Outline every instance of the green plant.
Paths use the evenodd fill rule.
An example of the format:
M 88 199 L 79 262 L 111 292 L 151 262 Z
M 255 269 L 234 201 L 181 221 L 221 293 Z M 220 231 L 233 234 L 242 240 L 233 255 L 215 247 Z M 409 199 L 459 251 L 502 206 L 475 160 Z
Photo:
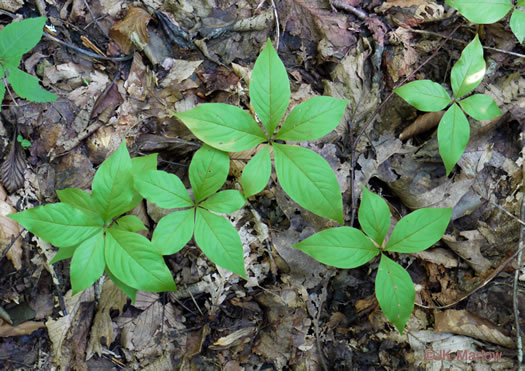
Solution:
M 377 300 L 385 315 L 402 334 L 405 325 L 413 310 L 415 298 L 415 289 L 409 274 L 405 269 L 387 256 L 385 252 L 413 253 L 424 250 L 434 244 L 442 237 L 450 220 L 452 210 L 448 208 L 425 208 L 417 210 L 402 218 L 394 228 L 389 239 L 385 240 L 390 227 L 390 213 L 388 205 L 382 198 L 363 187 L 362 199 L 358 212 L 358 220 L 364 233 L 357 229 L 350 227 L 344 227 L 334 228 L 322 231 L 293 246 L 322 263 L 339 268 L 349 269 L 358 267 L 366 263 L 381 253 L 381 257 L 375 283 L 375 289 Z
M 25 20 L 11 23 L 0 30 L 0 104 L 4 97 L 6 88 L 5 81 L 6 77 L 15 92 L 22 98 L 37 102 L 51 102 L 56 100 L 56 95 L 42 89 L 37 78 L 19 69 L 18 68 L 23 54 L 28 52 L 37 45 L 41 38 L 44 25 L 45 25 L 47 18 L 43 17 L 25 19 Z
M 31 146 L 31 142 L 28 140 L 23 138 L 23 136 L 19 135 L 17 137 L 17 142 L 19 142 L 21 146 L 25 149 L 29 148 Z
M 157 292 L 177 289 L 175 283 L 161 255 L 148 239 L 135 232 L 146 229 L 139 218 L 133 215 L 121 215 L 131 210 L 143 199 L 133 188 L 133 174 L 140 173 L 156 169 L 157 164 L 156 155 L 152 155 L 131 159 L 124 142 L 116 152 L 104 161 L 94 176 L 91 194 L 83 190 L 72 188 L 56 191 L 61 202 L 37 207 L 8 216 L 22 225 L 32 233 L 59 248 L 53 263 L 72 257 L 70 271 L 72 289 L 73 295 L 90 286 L 105 272 L 134 302 L 136 290 L 141 290 Z
M 329 165 L 322 157 L 308 149 L 281 143 L 278 141 L 304 141 L 318 139 L 332 131 L 339 123 L 348 102 L 327 96 L 314 97 L 296 106 L 285 119 L 280 129 L 276 130 L 287 110 L 290 99 L 290 87 L 286 69 L 269 40 L 257 59 L 254 66 L 248 92 L 256 115 L 264 127 L 264 131 L 249 113 L 235 106 L 217 103 L 202 104 L 188 111 L 175 114 L 192 132 L 198 138 L 207 144 L 222 151 L 237 152 L 248 150 L 262 143 L 266 143 L 248 163 L 243 171 L 241 182 L 246 198 L 265 189 L 270 177 L 272 168 L 270 148 L 272 149 L 277 177 L 282 188 L 293 200 L 306 209 L 321 216 L 343 222 L 342 197 L 336 177 Z
M 488 24 L 497 22 L 508 14 L 510 10 L 514 9 L 510 19 L 510 26 L 512 31 L 521 44 L 525 37 L 525 0 L 518 0 L 514 7 L 511 0 L 487 0 L 483 1 L 475 0 L 445 0 L 448 5 L 456 9 L 466 18 L 472 23 L 483 24 Z
M 492 98 L 483 94 L 475 94 L 463 99 L 459 100 L 474 90 L 481 82 L 485 74 L 486 66 L 483 56 L 483 49 L 477 35 L 463 50 L 460 58 L 452 68 L 450 80 L 455 99 L 451 99 L 448 93 L 441 85 L 430 80 L 416 80 L 393 90 L 407 102 L 419 110 L 430 112 L 440 111 L 451 104 L 440 121 L 438 128 L 438 134 L 439 151 L 445 165 L 447 176 L 463 154 L 469 139 L 470 133 L 469 122 L 463 111 L 477 120 L 486 120 L 498 117 L 502 113 Z
M 193 191 L 194 201 L 189 195 L 180 179 L 176 176 L 163 171 L 153 170 L 135 176 L 135 187 L 142 196 L 162 208 L 178 208 L 183 209 L 171 213 L 163 217 L 159 222 L 153 233 L 152 244 L 162 255 L 174 254 L 183 248 L 193 236 L 197 244 L 209 259 L 216 264 L 246 278 L 244 266 L 243 251 L 242 243 L 236 230 L 224 217 L 211 213 L 231 213 L 241 208 L 246 202 L 241 192 L 234 190 L 226 190 L 217 192 L 223 185 L 228 175 L 230 162 L 228 154 L 204 144 L 194 155 L 189 168 L 189 178 Z

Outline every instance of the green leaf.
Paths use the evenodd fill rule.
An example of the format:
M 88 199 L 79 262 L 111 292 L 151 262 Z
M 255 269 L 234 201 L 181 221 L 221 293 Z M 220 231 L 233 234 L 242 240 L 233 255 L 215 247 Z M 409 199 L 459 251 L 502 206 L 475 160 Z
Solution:
M 201 208 L 197 208 L 196 212 L 195 229 L 195 233 L 194 237 L 197 244 L 204 253 L 212 262 L 245 278 L 246 274 L 244 268 L 243 249 L 242 243 L 236 230 L 224 217 L 213 214 Z
M 361 202 L 358 212 L 358 219 L 362 229 L 366 234 L 381 246 L 384 239 L 387 234 L 390 227 L 390 211 L 386 202 L 379 196 L 370 191 L 363 185 L 363 190 Z
M 39 85 L 39 79 L 17 68 L 17 66 L 6 64 L 5 66 L 8 73 L 7 79 L 16 93 L 22 98 L 35 102 L 52 102 L 56 101 L 57 97 L 56 95 L 45 90 Z
M 326 96 L 320 96 L 311 98 L 295 107 L 287 117 L 276 136 L 276 139 L 299 141 L 314 140 L 322 137 L 329 133 L 336 128 L 344 114 L 348 101 Z
M 259 144 L 267 140 L 266 136 L 262 130 L 257 124 L 250 114 L 235 106 L 219 103 L 206 103 L 198 106 L 188 111 L 174 114 L 179 119 L 187 126 L 196 137 L 211 146 L 224 151 L 233 152 L 238 152 L 250 149 Z
M 486 95 L 482 94 L 475 94 L 458 102 L 465 112 L 472 117 L 477 120 L 489 120 L 501 115 L 502 113 L 497 105 L 494 100 L 490 97 Z
M 127 285 L 140 290 L 155 292 L 177 290 L 170 272 L 165 263 L 161 255 L 155 251 L 150 241 L 144 237 L 138 234 L 113 228 L 109 228 L 106 237 L 106 244 L 105 253 L 106 263 L 113 274 L 118 279 Z
M 269 136 L 271 137 L 284 115 L 288 107 L 290 99 L 290 88 L 288 76 L 285 67 L 271 43 L 269 38 L 266 45 L 256 61 L 253 69 L 249 86 L 249 93 L 251 102 L 260 120 L 266 129 Z
M 81 243 L 75 251 L 70 266 L 70 276 L 72 288 L 72 295 L 73 295 L 89 287 L 101 277 L 104 272 L 105 267 L 104 248 L 104 233 L 101 229 L 100 232 Z
M 177 208 L 190 207 L 194 205 L 192 200 L 182 182 L 176 175 L 168 173 L 164 171 L 152 170 L 141 174 L 136 175 L 134 178 L 134 185 L 138 192 L 145 198 L 151 202 L 162 208 Z
M 402 98 L 408 103 L 421 111 L 432 112 L 439 111 L 445 108 L 451 101 L 450 97 L 446 91 L 441 85 L 430 80 L 417 80 L 404 85 L 394 90 L 394 92 Z
M 37 17 L 35 18 L 30 18 L 17 22 L 13 22 L 3 28 L 0 32 L 0 57 L 3 59 L 24 54 L 28 52 L 36 46 L 42 37 L 43 28 L 47 20 L 45 17 Z
M 411 278 L 407 271 L 401 266 L 383 254 L 382 254 L 375 283 L 376 296 L 381 308 L 386 316 L 396 327 L 401 334 L 403 334 L 403 330 L 414 308 L 415 294 L 415 289 Z
M 195 209 L 193 208 L 187 210 L 179 211 L 171 213 L 161 218 L 153 233 L 152 241 L 155 251 L 158 251 L 162 255 L 169 255 L 174 254 L 181 250 L 189 241 L 193 235 L 194 227 Z
M 138 174 L 149 171 L 153 170 L 157 170 L 157 158 L 159 154 L 156 153 L 145 156 L 136 157 L 131 159 L 132 165 L 132 170 L 133 174 Z
M 73 246 L 69 247 L 60 247 L 56 254 L 50 262 L 50 264 L 54 264 L 60 261 L 71 258 L 73 256 L 74 252 L 78 246 Z
M 474 90 L 480 83 L 483 79 L 486 69 L 486 64 L 483 58 L 483 48 L 477 34 L 474 39 L 464 48 L 459 59 L 452 68 L 451 73 L 451 85 L 456 99 L 460 98 Z
M 312 236 L 293 246 L 298 249 L 309 255 L 321 263 L 344 269 L 349 269 L 358 267 L 366 263 L 379 254 L 379 250 L 360 230 L 349 227 L 340 227 L 326 230 L 319 232 Z
M 127 231 L 132 232 L 142 231 L 147 230 L 146 226 L 143 223 L 136 215 L 125 215 L 116 220 L 117 225 L 121 228 Z
M 310 150 L 305 148 L 273 143 L 275 165 L 277 176 L 282 187 L 287 194 L 296 202 L 304 208 L 320 216 L 335 220 L 343 225 L 342 199 L 341 192 L 336 177 L 329 164 L 320 156 L 316 153 Z
M 469 140 L 470 130 L 468 120 L 457 104 L 454 103 L 445 113 L 442 118 L 438 127 L 438 137 L 439 151 L 445 165 L 447 175 L 448 175 L 463 153 Z
M 124 141 L 119 148 L 112 155 L 106 159 L 97 171 L 94 177 L 92 185 L 92 196 L 99 212 L 103 217 L 105 221 L 109 221 L 114 217 L 119 216 L 136 206 L 135 195 L 132 185 L 132 174 L 131 176 L 132 163 Z
M 136 294 L 138 290 L 129 286 L 125 284 L 113 275 L 108 268 L 107 266 L 105 271 L 108 276 L 118 288 L 122 290 L 127 296 L 131 298 L 133 304 L 135 303 L 136 295 Z
M 241 192 L 234 190 L 224 190 L 213 195 L 199 205 L 204 208 L 217 213 L 226 214 L 231 213 L 238 210 L 243 207 L 246 201 Z
M 230 160 L 228 154 L 213 148 L 209 146 L 203 145 L 194 155 L 189 167 L 189 177 L 196 203 L 198 203 L 207 197 L 213 194 L 222 187 L 225 182 L 229 172 Z
M 505 16 L 512 8 L 512 2 L 509 0 L 446 0 L 446 3 L 450 6 L 456 9 L 466 18 L 472 23 L 483 24 L 488 24 L 496 22 Z
M 513 11 L 510 20 L 510 26 L 512 31 L 518 40 L 520 44 L 523 43 L 525 36 L 525 11 L 521 9 L 517 8 Z M 518 1 L 518 5 L 525 8 L 525 4 L 519 5 Z
M 242 173 L 241 180 L 241 184 L 246 197 L 249 197 L 262 191 L 268 183 L 271 173 L 272 166 L 271 163 L 271 159 L 268 145 L 264 145 L 264 147 L 258 152 L 255 155 L 246 165 Z
M 451 208 L 424 208 L 415 211 L 404 217 L 397 223 L 387 244 L 385 251 L 408 253 L 413 253 L 421 251 L 428 248 L 441 239 L 450 221 L 452 210 Z
M 77 245 L 100 231 L 103 225 L 101 218 L 92 214 L 88 214 L 65 203 L 56 203 L 37 207 L 7 216 L 16 221 L 32 233 L 53 245 L 59 247 L 68 247 Z
M 2 80 L 0 80 L 0 111 L 1 109 L 1 103 L 2 103 L 5 96 L 6 87 L 4 81 Z
M 60 201 L 74 207 L 87 213 L 93 213 L 99 215 L 98 211 L 92 197 L 88 192 L 75 188 L 69 188 L 65 189 L 56 191 L 58 197 Z

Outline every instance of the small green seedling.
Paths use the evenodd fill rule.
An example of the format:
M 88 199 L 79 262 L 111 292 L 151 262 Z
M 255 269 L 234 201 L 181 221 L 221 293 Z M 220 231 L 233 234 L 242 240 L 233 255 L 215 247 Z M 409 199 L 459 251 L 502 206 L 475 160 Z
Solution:
M 518 0 L 514 7 L 511 0 L 487 0 L 483 1 L 475 0 L 445 0 L 448 5 L 456 9 L 466 18 L 472 23 L 483 24 L 489 24 L 497 22 L 504 17 L 513 9 L 510 21 L 510 26 L 512 31 L 521 44 L 525 37 L 525 0 Z
M 70 268 L 72 291 L 75 294 L 87 288 L 100 278 L 105 271 L 114 283 L 120 288 L 134 301 L 137 290 L 156 292 L 167 291 L 176 289 L 172 276 L 161 255 L 148 239 L 135 232 L 147 229 L 139 218 L 133 215 L 121 215 L 133 209 L 143 198 L 133 189 L 133 174 L 157 169 L 157 154 L 131 159 L 124 142 L 115 153 L 105 160 L 94 176 L 91 194 L 83 190 L 72 188 L 56 191 L 61 202 L 37 207 L 8 216 L 22 225 L 32 233 L 59 248 L 53 263 L 72 257 Z
M 230 164 L 229 154 L 205 145 L 194 154 L 189 169 L 189 178 L 193 191 L 194 201 L 189 195 L 182 182 L 177 176 L 163 171 L 153 170 L 137 175 L 135 179 L 135 187 L 142 196 L 162 208 L 180 208 L 181 210 L 173 212 L 163 217 L 159 222 L 153 233 L 152 241 L 154 248 L 163 255 L 171 255 L 181 250 L 194 235 L 196 243 L 209 259 L 216 264 L 246 278 L 244 264 L 242 243 L 236 230 L 228 220 L 214 213 L 224 214 L 233 212 L 241 208 L 246 202 L 241 192 L 234 190 L 226 190 L 217 192 L 224 184 L 228 175 Z
M 188 111 L 175 114 L 192 132 L 198 138 L 210 146 L 226 152 L 238 152 L 250 149 L 262 143 L 266 143 L 248 163 L 243 171 L 241 182 L 246 198 L 265 189 L 271 175 L 272 168 L 270 146 L 273 150 L 276 174 L 282 188 L 293 200 L 306 209 L 321 216 L 343 222 L 342 197 L 336 177 L 329 165 L 321 156 L 306 148 L 283 144 L 282 141 L 305 141 L 318 139 L 332 131 L 339 123 L 344 113 L 347 101 L 325 96 L 314 97 L 296 106 L 286 118 L 278 131 L 277 129 L 288 107 L 290 99 L 290 85 L 285 67 L 269 40 L 257 59 L 253 70 L 249 88 L 251 102 L 258 118 L 264 127 L 264 131 L 249 113 L 235 106 L 218 103 L 202 104 Z
M 37 17 L 11 23 L 0 30 L 0 104 L 4 97 L 6 89 L 5 80 L 6 77 L 13 90 L 22 98 L 36 102 L 51 102 L 56 100 L 56 95 L 44 90 L 39 84 L 38 78 L 26 73 L 18 68 L 23 54 L 28 52 L 37 45 L 41 39 L 43 28 L 47 20 L 45 17 Z
M 445 231 L 450 220 L 452 210 L 448 208 L 425 208 L 417 210 L 402 218 L 394 228 L 389 239 L 385 240 L 390 227 L 390 211 L 388 206 L 382 198 L 363 187 L 362 201 L 358 213 L 358 219 L 364 233 L 357 229 L 350 227 L 339 227 L 320 232 L 293 246 L 322 263 L 339 268 L 349 269 L 359 267 L 381 253 L 381 258 L 375 283 L 376 296 L 380 306 L 388 319 L 395 325 L 399 332 L 403 333 L 405 325 L 413 310 L 415 298 L 415 288 L 408 272 L 401 266 L 387 256 L 386 252 L 413 253 L 422 251 L 440 240 Z
M 19 142 L 22 147 L 22 148 L 26 149 L 30 147 L 31 146 L 31 142 L 30 141 L 23 138 L 22 135 L 18 135 L 17 138 L 17 142 Z
M 462 155 L 468 142 L 470 134 L 469 122 L 463 111 L 477 120 L 489 120 L 502 114 L 492 98 L 483 94 L 475 94 L 461 100 L 458 100 L 471 92 L 482 82 L 486 69 L 486 64 L 483 58 L 483 49 L 477 34 L 472 42 L 468 44 L 462 52 L 461 57 L 455 64 L 451 71 L 451 84 L 455 99 L 451 99 L 448 93 L 441 85 L 430 80 L 417 80 L 404 85 L 393 91 L 400 96 L 407 102 L 419 110 L 429 112 L 439 111 L 451 104 L 439 123 L 438 136 L 439 151 L 446 168 L 447 176 Z

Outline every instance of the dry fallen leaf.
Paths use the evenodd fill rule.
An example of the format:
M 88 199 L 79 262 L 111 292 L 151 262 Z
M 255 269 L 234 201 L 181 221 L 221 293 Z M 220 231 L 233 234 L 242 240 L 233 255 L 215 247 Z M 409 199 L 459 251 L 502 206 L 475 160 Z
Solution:
M 20 231 L 18 223 L 17 223 L 11 219 L 7 218 L 7 215 L 15 213 L 17 211 L 6 201 L 5 192 L 0 184 L 0 256 L 2 256 L 5 250 L 11 243 L 12 239 L 18 235 Z M 12 245 L 6 255 L 17 271 L 22 267 L 22 257 L 23 251 L 21 238 L 18 238 Z
M 139 50 L 143 50 L 149 42 L 149 36 L 147 28 L 147 25 L 151 18 L 148 12 L 141 8 L 131 7 L 124 19 L 116 23 L 110 30 L 109 34 L 119 46 L 123 53 L 128 54 L 131 52 L 132 42 Z
M 429 112 L 422 115 L 417 118 L 413 123 L 403 130 L 399 137 L 400 140 L 406 140 L 419 134 L 429 130 L 437 126 L 441 119 L 444 114 L 444 111 L 439 111 L 437 112 Z
M 27 321 L 19 324 L 15 326 L 13 326 L 4 321 L 0 319 L 0 337 L 6 337 L 17 336 L 28 335 L 40 328 L 44 327 L 44 323 L 36 321 Z

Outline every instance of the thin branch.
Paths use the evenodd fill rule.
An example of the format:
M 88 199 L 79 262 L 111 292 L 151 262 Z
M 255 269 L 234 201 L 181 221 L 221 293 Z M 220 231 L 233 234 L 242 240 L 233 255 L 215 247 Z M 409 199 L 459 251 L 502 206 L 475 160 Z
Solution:
M 97 27 L 108 40 L 109 38 L 109 36 L 105 30 L 101 27 L 91 9 L 87 1 L 88 0 L 84 0 L 84 3 L 88 10 L 93 20 L 93 21 Z

